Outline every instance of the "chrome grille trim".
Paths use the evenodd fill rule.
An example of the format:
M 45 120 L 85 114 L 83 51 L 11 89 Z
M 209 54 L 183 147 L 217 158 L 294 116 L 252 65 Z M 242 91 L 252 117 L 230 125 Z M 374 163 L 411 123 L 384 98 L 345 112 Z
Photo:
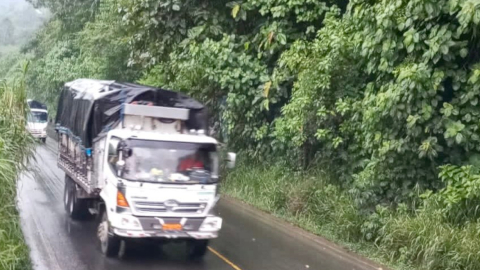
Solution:
M 170 204 L 163 202 L 139 201 L 134 201 L 134 207 L 138 212 L 149 213 L 197 213 L 199 214 L 204 212 L 207 206 L 207 203 L 183 203 L 175 202 L 175 204 L 170 206 Z

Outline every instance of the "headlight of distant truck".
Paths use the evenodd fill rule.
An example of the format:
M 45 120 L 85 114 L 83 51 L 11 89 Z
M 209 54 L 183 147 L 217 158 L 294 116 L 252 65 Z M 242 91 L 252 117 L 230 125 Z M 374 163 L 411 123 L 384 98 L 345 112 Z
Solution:
M 208 232 L 217 231 L 221 229 L 222 225 L 222 218 L 218 217 L 206 217 L 199 230 L 203 232 Z

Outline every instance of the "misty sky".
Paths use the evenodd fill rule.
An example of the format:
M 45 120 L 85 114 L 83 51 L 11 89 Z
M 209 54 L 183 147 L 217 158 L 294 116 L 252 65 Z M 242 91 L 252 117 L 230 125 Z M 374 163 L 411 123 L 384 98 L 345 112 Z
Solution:
M 27 42 L 44 23 L 49 17 L 48 11 L 44 9 L 38 10 L 32 7 L 29 3 L 24 0 L 0 0 L 0 53 L 7 50 L 6 47 L 10 51 L 17 48 Z

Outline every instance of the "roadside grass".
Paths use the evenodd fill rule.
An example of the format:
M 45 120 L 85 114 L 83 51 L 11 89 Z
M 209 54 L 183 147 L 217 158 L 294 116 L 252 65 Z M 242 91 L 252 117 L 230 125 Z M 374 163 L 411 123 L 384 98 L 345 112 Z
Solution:
M 247 164 L 240 162 L 238 167 L 227 175 L 222 187 L 222 192 L 281 218 L 302 228 L 328 239 L 393 269 L 458 270 L 467 270 L 480 269 L 480 222 L 472 222 L 462 226 L 451 224 L 442 219 L 441 209 L 435 201 L 427 200 L 424 205 L 414 213 L 400 207 L 394 210 L 380 207 L 373 213 L 367 214 L 356 206 L 354 199 L 347 190 L 343 190 L 327 181 L 328 177 L 319 170 L 303 174 L 294 173 L 281 167 L 258 164 Z
M 0 81 L 0 193 L 0 269 L 31 269 L 31 265 L 29 257 L 29 251 L 24 240 L 20 225 L 18 212 L 16 208 L 16 182 L 18 175 L 21 170 L 26 169 L 26 166 L 33 150 L 34 141 L 26 129 L 26 122 L 25 117 L 27 110 L 25 86 L 23 79 L 13 79 L 8 81 Z
M 378 252 L 382 257 L 391 261 L 396 261 L 407 262 L 419 269 L 435 269 L 458 270 L 456 269 L 469 270 L 480 269 L 480 224 L 478 221 L 469 223 L 462 225 L 451 224 L 443 219 L 442 211 L 432 199 L 421 209 L 414 214 L 409 214 L 403 211 L 398 211 L 389 213 L 382 217 L 382 224 L 379 230 L 378 240 L 376 242 Z
M 0 269 L 30 269 L 29 253 L 21 231 L 18 214 L 15 203 L 15 196 L 16 192 L 14 179 L 15 181 L 16 173 L 14 175 L 15 167 L 8 164 L 2 159 L 0 163 L 2 173 L 8 170 L 9 174 L 0 176 L 0 203 L 2 206 L 0 209 Z

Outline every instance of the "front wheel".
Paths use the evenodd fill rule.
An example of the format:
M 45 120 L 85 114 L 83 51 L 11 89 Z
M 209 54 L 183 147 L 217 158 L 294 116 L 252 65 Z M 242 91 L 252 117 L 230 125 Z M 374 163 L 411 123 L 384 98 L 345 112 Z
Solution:
M 209 240 L 189 240 L 187 243 L 187 254 L 189 257 L 194 259 L 203 257 L 206 253 L 208 249 Z
M 121 242 L 120 238 L 118 236 L 114 235 L 111 229 L 106 211 L 103 211 L 101 220 L 98 226 L 97 232 L 97 236 L 99 240 L 102 253 L 107 257 L 114 257 L 118 256 L 120 250 Z

